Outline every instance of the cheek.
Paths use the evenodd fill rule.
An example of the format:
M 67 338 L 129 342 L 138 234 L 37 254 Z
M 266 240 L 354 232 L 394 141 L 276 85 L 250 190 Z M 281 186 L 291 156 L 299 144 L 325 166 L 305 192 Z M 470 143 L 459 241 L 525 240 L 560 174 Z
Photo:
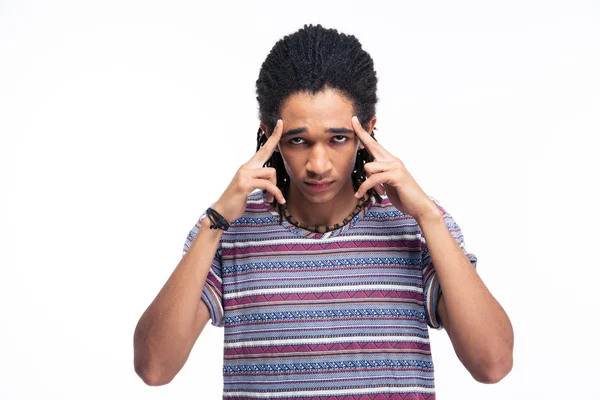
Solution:
M 296 175 L 295 172 L 299 167 L 298 164 L 298 160 L 288 154 L 281 152 L 281 154 L 285 170 L 290 177 Z
M 359 144 L 357 143 L 353 143 L 353 144 L 348 146 L 347 154 L 346 158 L 351 159 L 353 164 L 354 164 L 355 160 L 356 160 L 359 148 Z
M 356 162 L 357 155 L 356 152 L 354 152 L 347 165 L 350 173 L 353 172 Z
M 353 148 L 355 146 L 348 146 L 352 147 L 347 151 L 337 157 L 336 165 L 339 172 L 345 175 L 351 174 L 354 168 L 356 162 L 357 154 L 356 149 Z

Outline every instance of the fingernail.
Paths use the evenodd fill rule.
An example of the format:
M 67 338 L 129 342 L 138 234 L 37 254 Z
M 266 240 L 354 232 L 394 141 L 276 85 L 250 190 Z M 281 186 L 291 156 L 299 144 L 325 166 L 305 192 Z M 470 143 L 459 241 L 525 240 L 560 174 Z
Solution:
M 359 198 L 358 192 L 357 191 L 354 195 L 355 198 Z

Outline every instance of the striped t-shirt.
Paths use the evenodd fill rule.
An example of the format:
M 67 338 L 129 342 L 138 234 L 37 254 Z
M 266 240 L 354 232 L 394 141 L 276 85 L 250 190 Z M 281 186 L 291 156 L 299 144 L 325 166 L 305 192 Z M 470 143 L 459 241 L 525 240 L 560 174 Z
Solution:
M 328 233 L 313 233 L 291 225 L 267 202 L 262 190 L 249 194 L 245 213 L 224 231 L 203 290 L 202 299 L 208 307 L 213 326 L 224 327 L 224 399 L 366 400 L 435 399 L 434 372 L 427 327 L 442 328 L 435 314 L 440 287 L 423 235 L 415 219 L 395 208 L 385 195 L 380 203 L 373 196 L 367 206 L 346 225 Z M 475 268 L 477 261 L 475 255 L 467 252 L 460 227 L 434 198 L 430 197 L 443 213 L 447 227 Z M 184 254 L 192 243 L 206 214 L 203 214 L 189 234 L 184 246 Z

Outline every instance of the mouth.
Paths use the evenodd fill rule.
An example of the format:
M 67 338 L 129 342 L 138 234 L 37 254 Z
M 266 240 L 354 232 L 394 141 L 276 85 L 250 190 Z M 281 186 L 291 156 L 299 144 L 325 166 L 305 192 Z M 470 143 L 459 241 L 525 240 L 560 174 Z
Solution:
M 310 190 L 315 191 L 322 191 L 327 189 L 332 185 L 334 181 L 322 181 L 320 182 L 304 182 L 305 184 Z

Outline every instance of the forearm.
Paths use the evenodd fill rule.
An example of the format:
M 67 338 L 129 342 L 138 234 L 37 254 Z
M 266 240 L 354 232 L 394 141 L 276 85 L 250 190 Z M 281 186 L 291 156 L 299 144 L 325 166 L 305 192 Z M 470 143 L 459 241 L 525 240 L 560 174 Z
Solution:
M 201 301 L 201 294 L 222 234 L 222 230 L 208 230 L 208 224 L 204 222 L 190 247 L 154 300 L 146 310 L 137 324 L 134 335 L 134 362 L 136 371 L 145 381 L 165 383 L 174 377 L 184 364 L 198 336 L 207 321 L 198 321 L 198 312 Z
M 421 219 L 419 223 L 428 246 L 430 255 L 440 284 L 448 321 L 446 328 L 456 351 L 465 366 L 478 381 L 496 381 L 508 373 L 512 366 L 513 330 L 508 316 L 486 287 L 448 229 L 440 212 Z

